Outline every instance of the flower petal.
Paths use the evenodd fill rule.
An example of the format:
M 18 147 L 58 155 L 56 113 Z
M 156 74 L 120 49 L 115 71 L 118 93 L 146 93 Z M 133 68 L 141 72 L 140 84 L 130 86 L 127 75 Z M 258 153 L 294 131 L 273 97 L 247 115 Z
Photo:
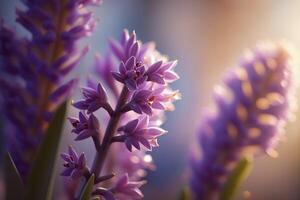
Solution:
M 93 135 L 94 131 L 88 130 L 83 130 L 83 131 L 79 133 L 77 137 L 76 136 L 75 141 L 77 141 L 85 139 Z

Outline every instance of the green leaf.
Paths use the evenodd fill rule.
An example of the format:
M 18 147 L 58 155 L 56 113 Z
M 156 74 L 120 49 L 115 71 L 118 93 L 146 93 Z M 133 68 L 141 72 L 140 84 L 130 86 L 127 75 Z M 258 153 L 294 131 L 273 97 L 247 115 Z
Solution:
M 241 159 L 231 174 L 225 185 L 221 194 L 221 200 L 229 200 L 233 199 L 235 193 L 240 185 L 248 176 L 249 175 L 252 168 L 252 157 L 246 157 L 242 159 Z
M 83 191 L 81 193 L 80 200 L 90 200 L 92 191 L 93 190 L 94 182 L 94 174 L 92 174 L 88 181 L 83 189 Z
M 58 152 L 58 149 L 63 127 L 67 108 L 67 101 L 58 108 L 52 120 L 49 125 L 47 132 L 38 152 L 35 160 L 33 164 L 32 170 L 28 182 L 28 186 L 26 194 L 26 200 L 51 200 L 52 196 L 54 180 L 55 170 L 55 164 Z
M 183 187 L 180 193 L 178 200 L 190 200 L 191 198 L 190 191 L 188 187 L 186 186 L 184 187 Z
M 7 152 L 5 156 L 4 164 L 5 174 L 6 194 L 6 199 L 13 200 L 19 200 L 24 198 L 24 192 L 25 190 L 23 182 L 19 173 L 9 153 Z

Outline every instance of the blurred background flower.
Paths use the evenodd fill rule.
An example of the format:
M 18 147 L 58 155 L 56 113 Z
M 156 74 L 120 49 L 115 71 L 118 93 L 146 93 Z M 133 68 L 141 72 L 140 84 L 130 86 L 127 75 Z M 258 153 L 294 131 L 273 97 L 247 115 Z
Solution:
M 237 58 L 246 47 L 250 47 L 262 40 L 277 40 L 285 38 L 292 42 L 299 50 L 300 46 L 300 2 L 296 0 L 276 1 L 267 0 L 263 1 L 257 0 L 246 1 L 232 0 L 166 0 L 162 1 L 132 0 L 106 0 L 100 8 L 95 8 L 96 14 L 99 18 L 99 24 L 93 36 L 86 40 L 91 44 L 91 50 L 74 73 L 80 74 L 83 81 L 91 70 L 95 52 L 107 49 L 106 41 L 110 36 L 118 38 L 121 31 L 125 28 L 136 31 L 140 39 L 146 42 L 152 40 L 156 42 L 157 47 L 161 52 L 169 55 L 171 60 L 176 59 L 180 60 L 176 69 L 181 79 L 174 84 L 174 88 L 179 89 L 182 93 L 183 99 L 176 103 L 176 112 L 166 114 L 168 119 L 162 127 L 170 132 L 160 138 L 160 148 L 154 149 L 152 153 L 156 166 L 156 171 L 149 172 L 147 185 L 143 188 L 146 199 L 175 199 L 177 192 L 187 181 L 187 164 L 188 152 L 191 146 L 195 146 L 195 136 L 201 112 L 205 106 L 210 104 L 213 87 L 220 79 L 222 74 L 230 67 L 234 65 Z M 269 199 L 299 199 L 300 195 L 299 189 L 300 185 L 299 177 L 300 159 L 298 147 L 300 143 L 300 111 L 296 113 L 297 120 L 288 124 L 286 137 L 278 146 L 279 157 L 275 159 L 265 157 L 261 157 L 255 160 L 254 169 L 247 181 L 243 184 L 237 197 L 239 199 L 250 197 L 248 191 L 252 194 L 250 199 L 262 200 Z M 14 8 L 22 6 L 15 0 L 7 1 L 1 0 L 0 13 L 8 24 L 13 24 L 15 17 Z M 94 157 L 94 149 L 90 149 L 91 141 L 85 141 L 78 146 L 74 145 L 79 153 L 84 151 L 87 157 Z M 62 142 L 68 144 L 74 136 L 67 131 Z M 16 30 L 20 32 L 21 28 L 17 25 Z M 72 129 L 69 124 L 66 129 Z M 69 112 L 74 112 L 73 107 Z

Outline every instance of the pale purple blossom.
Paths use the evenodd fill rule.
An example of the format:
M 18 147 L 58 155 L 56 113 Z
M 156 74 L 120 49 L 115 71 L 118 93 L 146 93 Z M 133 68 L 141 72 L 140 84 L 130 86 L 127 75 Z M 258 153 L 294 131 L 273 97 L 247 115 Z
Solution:
M 109 106 L 108 102 L 107 101 L 107 95 L 105 90 L 99 82 L 96 89 L 88 87 L 84 87 L 82 88 L 82 92 L 84 99 L 77 102 L 73 103 L 73 106 L 81 110 L 87 110 L 88 115 L 89 114 L 101 108 L 103 108 L 107 109 Z
M 83 152 L 79 157 L 78 155 L 75 150 L 75 149 L 70 146 L 69 145 L 68 153 L 63 153 L 62 152 L 61 157 L 65 162 L 63 165 L 65 169 L 63 171 L 61 174 L 63 176 L 69 176 L 74 179 L 81 178 L 79 177 L 86 175 L 84 174 L 89 173 L 89 171 L 86 165 L 86 158 Z
M 170 91 L 167 87 L 166 85 L 152 84 L 143 84 L 146 85 L 142 87 L 142 89 L 135 91 L 130 101 L 125 109 L 131 109 L 137 113 L 140 114 L 144 113 L 148 115 L 152 115 L 153 111 L 153 109 L 164 110 L 168 110 L 168 105 L 172 104 L 172 102 L 178 98 L 178 91 Z
M 124 174 L 124 175 L 120 177 L 113 188 L 109 190 L 113 193 L 116 194 L 117 199 L 123 200 L 127 199 L 138 200 L 136 199 L 141 199 L 144 197 L 140 189 L 139 188 L 146 183 L 143 181 L 130 181 L 128 175 L 129 174 Z
M 140 42 L 136 41 L 136 36 L 134 32 L 129 38 L 128 31 L 124 31 L 120 42 L 119 43 L 111 39 L 110 45 L 113 53 L 121 62 L 119 68 L 119 72 L 113 72 L 113 77 L 118 81 L 125 84 L 129 90 L 135 90 L 146 81 L 150 82 L 154 82 L 159 84 L 163 84 L 172 82 L 178 79 L 180 77 L 174 72 L 174 68 L 177 64 L 177 61 L 172 61 L 168 62 L 166 58 L 160 54 L 148 44 L 143 44 Z
M 199 142 L 202 152 L 202 159 L 193 158 L 192 167 L 191 187 L 194 194 L 194 199 L 218 199 L 224 185 L 234 167 L 239 161 L 241 157 L 249 154 L 254 155 L 262 151 L 272 155 L 273 150 L 278 142 L 283 131 L 283 127 L 292 111 L 292 102 L 295 94 L 294 91 L 295 87 L 294 76 L 295 76 L 292 52 L 290 48 L 285 44 L 279 43 L 263 43 L 247 53 L 241 60 L 238 67 L 229 72 L 223 80 L 223 85 L 217 87 L 214 94 L 215 110 L 211 110 L 205 113 L 201 120 L 198 134 Z
M 131 90 L 135 90 L 137 89 L 139 85 L 141 85 L 146 81 L 147 77 L 147 76 L 143 75 L 145 74 L 145 67 L 142 63 L 138 62 L 137 64 L 135 57 L 131 57 L 126 61 L 125 65 L 122 61 L 119 67 L 119 73 L 115 72 L 113 72 L 113 77 L 118 81 L 125 84 L 128 89 Z
M 132 151 L 132 146 L 139 150 L 141 149 L 140 144 L 141 144 L 149 150 L 152 150 L 152 147 L 158 147 L 157 138 L 158 137 L 166 133 L 166 131 L 158 127 L 149 127 L 149 117 L 147 116 L 142 116 L 137 119 L 133 120 L 129 122 L 125 125 L 119 128 L 118 131 L 124 133 L 124 141 L 126 146 L 129 151 Z
M 168 82 L 172 82 L 178 79 L 179 77 L 173 70 L 173 68 L 177 65 L 177 61 L 174 61 L 165 63 L 164 64 L 162 60 L 151 65 L 146 72 L 147 80 L 150 81 L 155 82 L 159 84 L 165 84 L 166 80 Z
M 99 134 L 100 125 L 98 119 L 92 114 L 87 117 L 84 113 L 85 112 L 79 112 L 79 119 L 70 117 L 68 118 L 74 129 L 72 129 L 72 132 L 78 135 L 77 136 L 75 139 L 76 140 L 82 140 L 95 135 Z

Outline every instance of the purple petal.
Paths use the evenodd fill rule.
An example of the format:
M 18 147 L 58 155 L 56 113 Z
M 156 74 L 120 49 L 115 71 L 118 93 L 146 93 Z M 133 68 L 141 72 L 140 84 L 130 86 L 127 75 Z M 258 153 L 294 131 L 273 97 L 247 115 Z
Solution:
M 138 85 L 140 85 L 144 83 L 148 78 L 148 77 L 149 76 L 145 75 L 141 77 L 139 77 L 136 81 Z
M 72 104 L 75 108 L 82 110 L 86 110 L 89 106 L 90 105 L 86 104 L 85 100 L 81 100 L 81 101 L 76 102 Z
M 155 83 L 161 84 L 165 84 L 165 81 L 164 80 L 160 75 L 156 74 L 150 74 L 152 75 L 148 75 L 148 81 L 157 82 Z
M 136 90 L 137 88 L 137 84 L 134 80 L 128 79 L 130 80 L 125 80 L 125 84 L 128 89 L 132 91 Z
M 139 122 L 139 121 L 140 120 L 136 119 L 134 120 L 133 120 L 127 123 L 125 126 L 124 132 L 129 133 L 133 133 L 135 130 Z
M 104 198 L 106 200 L 116 200 L 116 198 L 115 198 L 113 193 L 109 191 L 106 191 L 101 194 Z
M 129 55 L 133 56 L 137 56 L 136 55 L 139 49 L 139 43 L 137 42 L 135 42 L 131 48 Z
M 82 169 L 86 166 L 86 158 L 84 154 L 82 153 L 79 158 L 78 163 L 79 168 Z
M 132 103 L 129 104 L 129 107 L 134 111 L 139 114 L 142 114 L 142 110 L 140 106 L 140 105 L 137 104 L 132 102 Z
M 124 62 L 121 62 L 119 66 L 119 72 L 122 74 L 126 74 L 127 68 L 126 70 Z
M 101 84 L 102 83 L 98 83 L 98 85 L 97 89 L 100 97 L 103 102 L 106 102 L 107 98 L 106 90 L 105 90 Z
M 150 127 L 149 129 L 148 127 L 147 134 L 148 135 L 152 137 L 157 137 L 162 135 L 166 133 L 166 132 L 168 132 L 163 129 L 156 127 Z
M 62 98 L 67 98 L 70 94 L 73 88 L 78 81 L 77 79 L 73 79 L 68 82 L 64 84 L 59 87 L 51 94 L 49 98 L 50 98 L 51 101 L 56 102 L 60 100 Z
M 75 59 L 70 63 L 67 64 L 69 65 L 63 66 L 65 67 L 59 70 L 61 71 L 59 71 L 61 75 L 66 75 L 76 67 L 81 59 L 84 57 L 89 50 L 89 49 L 88 45 L 87 47 L 85 47 Z
M 150 96 L 152 93 L 152 91 L 150 90 L 139 90 L 139 91 L 134 93 L 133 98 L 135 100 L 140 100 L 147 101 L 147 100 Z
M 76 26 L 74 27 L 69 30 L 62 33 L 61 36 L 63 40 L 76 40 L 84 36 L 85 36 L 86 32 L 83 26 Z
M 120 41 L 123 46 L 125 46 L 126 41 L 128 41 L 129 37 L 130 37 L 127 29 L 124 29 L 121 36 L 121 40 Z
M 113 53 L 119 60 L 123 60 L 123 55 L 124 55 L 122 51 L 122 48 L 118 42 L 112 39 L 109 39 L 109 45 Z
M 130 139 L 131 144 L 137 149 L 140 150 L 140 147 L 138 139 L 137 141 L 136 138 L 131 138 L 133 139 Z
M 67 162 L 71 162 L 70 157 L 69 155 L 65 153 L 61 153 L 60 155 L 63 160 Z
M 153 106 L 151 107 L 157 109 L 161 110 L 165 110 L 165 109 L 164 105 L 157 101 L 154 101 L 151 106 Z
M 125 49 L 125 50 L 127 54 L 128 57 L 129 55 L 129 51 L 133 44 L 136 40 L 136 35 L 134 31 L 131 36 L 127 42 Z
M 96 90 L 92 88 L 86 87 L 82 87 L 82 92 L 85 98 L 96 98 L 98 95 Z
M 104 104 L 99 103 L 101 102 L 95 101 L 91 103 L 90 103 L 87 110 L 87 114 L 89 114 L 94 112 L 101 108 L 103 105 Z
M 74 127 L 74 124 L 77 124 L 79 122 L 78 119 L 70 117 L 67 118 L 73 127 Z
M 118 81 L 122 83 L 124 82 L 124 79 L 122 75 L 116 72 L 112 72 L 112 76 Z
M 90 88 L 96 89 L 97 87 L 97 85 L 95 81 L 93 80 L 92 79 L 89 75 L 87 78 L 87 86 Z
M 142 199 L 144 197 L 140 190 L 138 188 L 134 188 L 134 189 L 127 190 L 127 192 L 125 189 L 124 194 L 125 194 L 129 196 L 133 199 Z
M 128 70 L 130 70 L 134 68 L 136 64 L 136 58 L 132 56 L 133 57 L 131 57 L 127 60 L 125 64 L 125 68 Z
M 129 181 L 129 177 L 127 173 L 126 173 L 122 176 L 121 176 L 117 182 L 117 186 L 116 184 L 117 189 L 122 188 L 123 188 L 123 186 L 127 185 L 127 184 Z
M 161 72 L 169 70 L 176 66 L 178 62 L 176 59 L 175 61 L 171 61 L 167 63 L 163 64 L 163 65 L 160 69 L 160 71 L 163 71 Z
M 78 161 L 78 156 L 75 150 L 75 149 L 70 146 L 69 147 L 68 149 L 70 157 L 74 160 L 75 163 L 79 162 Z
M 130 140 L 126 140 L 125 143 L 127 149 L 131 152 L 132 152 L 132 146 Z
M 157 139 L 153 139 L 149 142 L 151 142 L 151 146 L 154 147 L 159 147 L 159 145 Z
M 80 122 L 87 122 L 88 121 L 87 118 L 83 112 L 79 112 L 79 118 Z
M 175 72 L 171 71 L 166 71 L 164 74 L 164 78 L 168 80 L 169 81 L 174 81 L 178 79 L 179 79 L 179 77 Z
M 161 67 L 163 62 L 161 61 L 159 61 L 151 65 L 147 71 L 148 74 L 151 74 L 155 72 Z
M 138 130 L 148 127 L 149 121 L 149 116 L 146 115 L 144 116 L 139 119 L 139 123 L 137 127 Z
M 75 141 L 77 141 L 85 139 L 93 135 L 94 131 L 88 130 L 84 130 L 82 131 L 81 131 L 75 139 Z
M 97 129 L 97 131 L 100 127 L 98 119 L 94 116 L 96 115 L 91 114 L 88 121 L 88 127 L 93 129 Z
M 152 92 L 156 94 L 160 94 L 168 87 L 164 85 L 159 85 L 159 87 L 155 88 L 154 92 Z
M 152 150 L 150 142 L 146 139 L 142 137 L 139 139 L 139 142 L 143 144 L 143 146 L 145 146 L 148 150 Z
M 148 104 L 145 104 L 141 105 L 142 110 L 145 114 L 150 115 L 152 115 L 152 109 Z

